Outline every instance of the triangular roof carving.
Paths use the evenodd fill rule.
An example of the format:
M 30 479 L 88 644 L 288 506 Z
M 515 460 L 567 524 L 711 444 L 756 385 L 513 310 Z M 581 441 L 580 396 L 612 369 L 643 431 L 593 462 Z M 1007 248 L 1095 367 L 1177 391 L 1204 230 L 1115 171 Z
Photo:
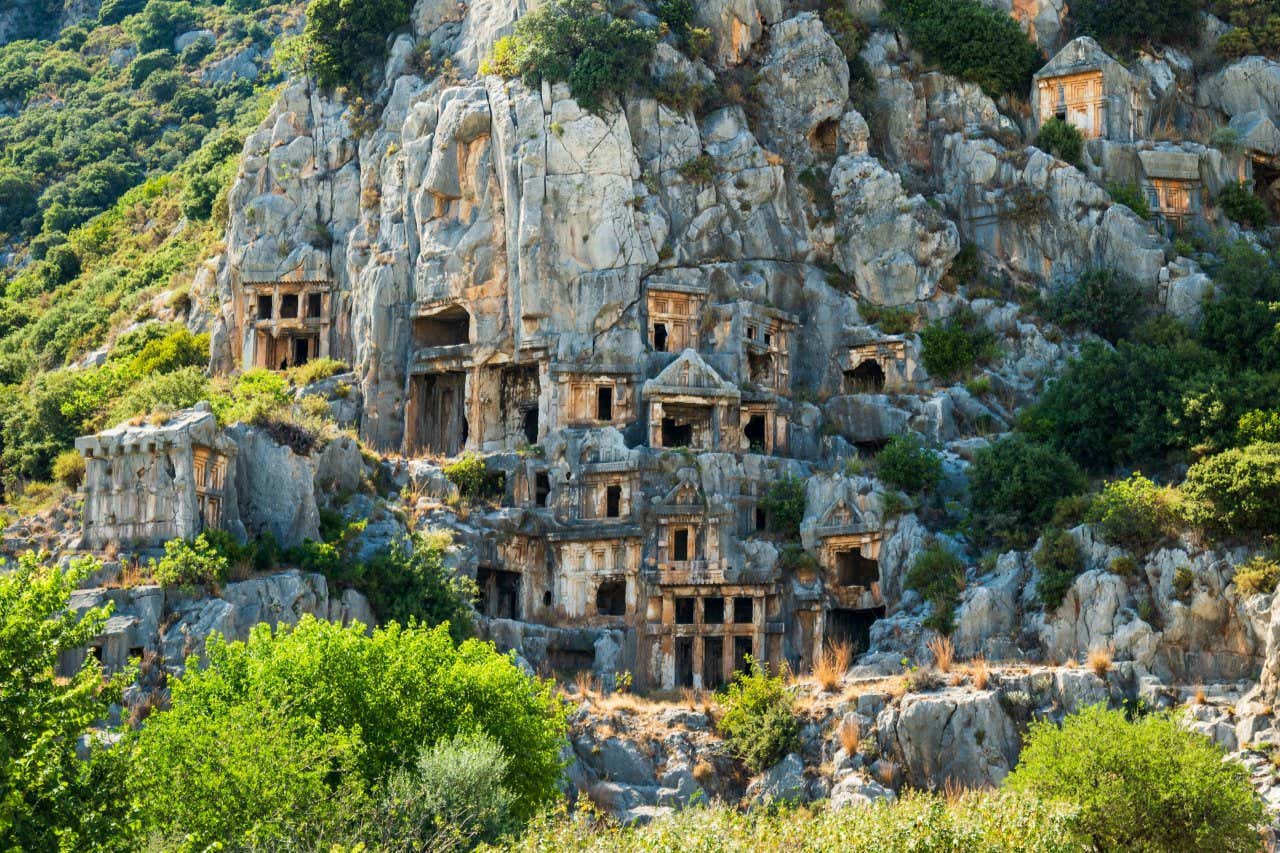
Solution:
M 647 397 L 653 394 L 687 394 L 716 397 L 739 397 L 740 393 L 737 387 L 725 380 L 692 349 L 685 349 L 678 358 L 665 368 L 656 378 L 646 381 L 643 390 L 643 396 Z

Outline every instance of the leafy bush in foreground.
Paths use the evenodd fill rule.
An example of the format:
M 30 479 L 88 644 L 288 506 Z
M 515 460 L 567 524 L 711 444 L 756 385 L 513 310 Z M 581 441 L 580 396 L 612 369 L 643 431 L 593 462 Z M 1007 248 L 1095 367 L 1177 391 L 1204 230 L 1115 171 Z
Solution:
M 255 626 L 246 642 L 226 643 L 216 636 L 207 643 L 207 667 L 191 667 L 172 684 L 172 708 L 154 713 L 129 743 L 132 793 L 142 805 L 144 834 L 202 846 L 217 841 L 233 846 L 270 846 L 288 831 L 296 845 L 312 850 L 345 831 L 338 823 L 364 809 L 367 796 L 391 774 L 414 763 L 422 750 L 463 733 L 483 734 L 498 744 L 509 762 L 500 784 L 513 796 L 511 815 L 522 821 L 558 798 L 565 713 L 550 684 L 529 677 L 491 645 L 470 640 L 456 646 L 445 628 L 387 626 L 367 637 L 362 626 L 342 627 L 306 616 L 295 627 L 282 626 L 275 636 L 266 624 Z
M 1262 806 L 1249 783 L 1247 771 L 1238 763 L 1224 761 L 1224 754 L 1203 735 L 1186 730 L 1174 716 L 1148 715 L 1129 722 L 1123 712 L 1095 705 L 1066 718 L 1060 728 L 1049 721 L 1033 722 L 1016 767 L 1003 786 L 1028 795 L 1075 805 L 1080 811 L 1075 824 L 1098 851 L 1256 851 L 1260 849 L 1259 825 L 1263 822 Z
M 733 751 L 752 772 L 760 772 L 770 767 L 798 746 L 799 722 L 795 714 L 793 696 L 789 693 L 781 676 L 772 676 L 756 661 L 750 660 L 749 672 L 739 672 L 719 698 L 725 713 L 717 725 Z
M 0 846 L 14 850 L 117 849 L 115 837 L 128 817 L 128 802 L 116 796 L 111 752 L 94 749 L 91 762 L 77 757 L 77 740 L 92 724 L 106 716 L 110 703 L 118 700 L 126 677 L 104 682 L 99 661 L 87 654 L 79 668 L 66 679 L 54 675 L 60 654 L 84 648 L 101 632 L 111 608 L 95 608 L 82 612 L 68 606 L 71 594 L 97 566 L 92 560 L 78 561 L 67 569 L 44 565 L 30 552 L 13 565 L 0 564 L 0 714 Z

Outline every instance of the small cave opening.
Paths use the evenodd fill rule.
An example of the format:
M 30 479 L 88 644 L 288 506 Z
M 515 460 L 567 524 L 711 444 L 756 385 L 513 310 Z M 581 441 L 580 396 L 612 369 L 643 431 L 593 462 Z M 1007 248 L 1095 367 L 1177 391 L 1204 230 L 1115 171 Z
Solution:
M 883 368 L 876 360 L 867 360 L 862 362 L 854 368 L 844 372 L 844 389 L 846 394 L 878 393 L 885 388 L 886 376 Z

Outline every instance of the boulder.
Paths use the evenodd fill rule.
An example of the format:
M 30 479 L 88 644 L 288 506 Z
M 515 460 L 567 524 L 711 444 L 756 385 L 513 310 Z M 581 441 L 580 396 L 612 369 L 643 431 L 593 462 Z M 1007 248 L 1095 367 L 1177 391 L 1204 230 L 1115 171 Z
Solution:
M 804 775 L 804 762 L 796 753 L 790 753 L 780 761 L 757 778 L 748 786 L 747 797 L 754 803 L 762 805 L 805 802 L 808 797 L 808 788 Z
M 937 693 L 906 695 L 897 709 L 882 713 L 878 725 L 882 744 L 890 744 L 901 759 L 906 780 L 915 787 L 937 790 L 949 782 L 967 787 L 997 786 L 1016 762 L 1020 744 L 1016 729 L 994 692 L 948 688 Z
M 932 298 L 940 280 L 959 251 L 959 234 L 955 225 L 927 203 L 921 195 L 908 196 L 898 175 L 885 169 L 875 158 L 848 154 L 835 161 L 830 180 L 835 207 L 837 238 L 834 258 L 841 271 L 852 277 L 861 297 L 875 304 L 897 306 Z
M 312 461 L 275 442 L 261 428 L 236 423 L 225 431 L 239 448 L 235 459 L 240 520 L 252 534 L 271 533 L 282 548 L 292 548 L 306 539 L 319 540 L 319 515 L 315 500 L 315 471 Z

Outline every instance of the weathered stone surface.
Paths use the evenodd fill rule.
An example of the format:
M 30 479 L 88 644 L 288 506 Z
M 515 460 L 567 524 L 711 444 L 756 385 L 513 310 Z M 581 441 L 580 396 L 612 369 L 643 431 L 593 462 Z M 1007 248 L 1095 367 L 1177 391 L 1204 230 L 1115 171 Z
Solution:
M 906 779 L 914 786 L 936 790 L 948 782 L 974 787 L 997 785 L 1014 765 L 1019 747 L 1018 733 L 993 691 L 973 692 L 949 688 L 936 694 L 909 695 L 903 699 L 899 710 L 883 712 L 878 723 L 882 743 L 891 743 L 902 761 Z
M 746 794 L 756 803 L 761 805 L 804 802 L 808 797 L 808 790 L 804 777 L 804 763 L 796 753 L 790 753 L 752 782 Z
M 237 489 L 240 516 L 247 529 L 254 535 L 270 533 L 283 548 L 293 547 L 306 539 L 319 540 L 319 516 L 315 498 L 315 475 L 312 462 L 296 454 L 289 448 L 276 443 L 260 428 L 237 424 L 227 429 L 227 435 L 237 444 L 236 467 Z
M 903 189 L 899 176 L 886 170 L 873 158 L 862 156 L 844 156 L 837 161 L 831 173 L 832 194 L 836 207 L 838 239 L 835 258 L 842 271 L 852 276 L 861 296 L 878 305 L 900 305 L 928 299 L 960 248 L 957 227 L 942 216 L 919 195 L 909 196 Z

